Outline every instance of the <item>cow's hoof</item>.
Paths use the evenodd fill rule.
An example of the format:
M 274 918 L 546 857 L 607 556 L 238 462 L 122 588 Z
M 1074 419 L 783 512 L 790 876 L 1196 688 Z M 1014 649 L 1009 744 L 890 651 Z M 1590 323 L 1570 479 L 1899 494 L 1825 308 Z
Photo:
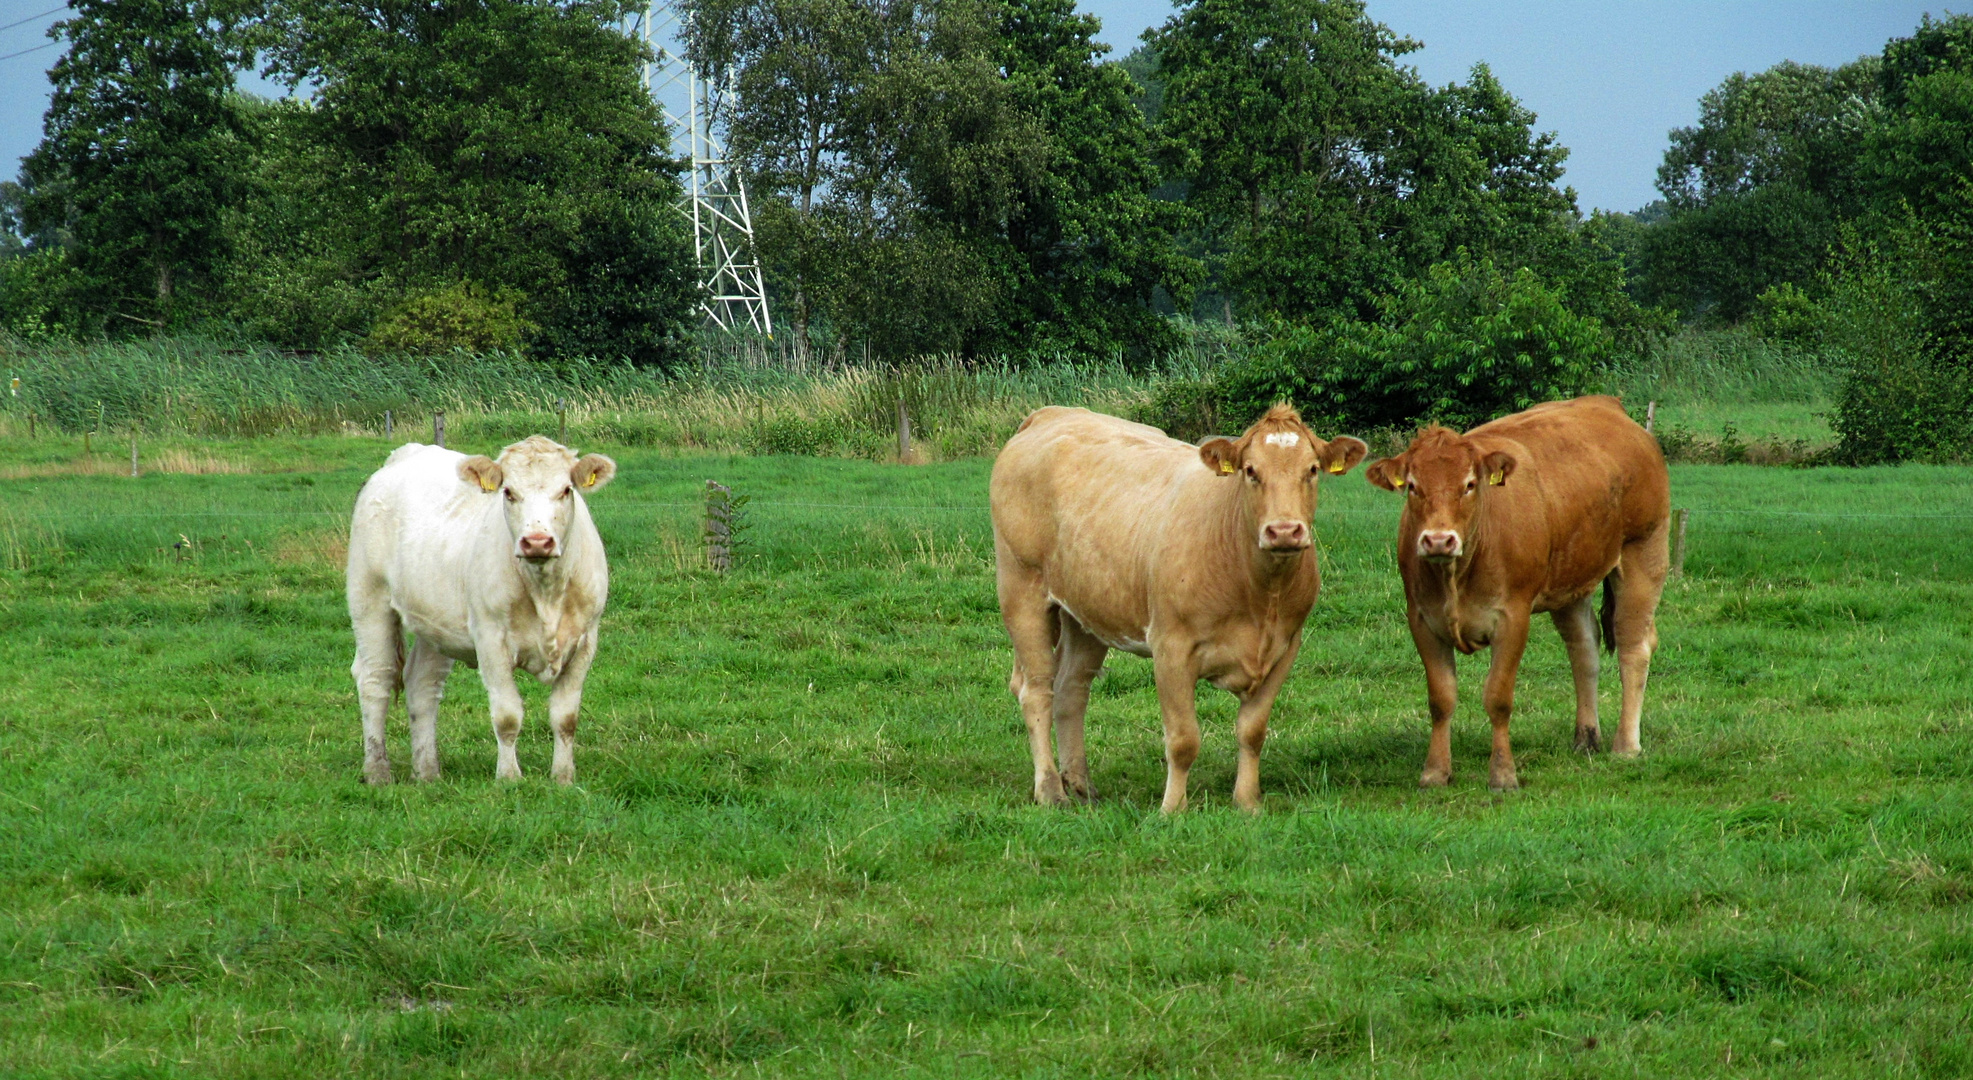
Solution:
M 365 783 L 378 786 L 393 784 L 393 777 L 390 768 L 386 765 L 381 767 L 366 767 L 364 774 Z
M 1076 801 L 1087 803 L 1095 800 L 1093 788 L 1087 775 L 1065 775 L 1062 780 L 1065 794 Z
M 419 783 L 427 783 L 439 780 L 441 776 L 440 769 L 436 766 L 428 768 L 415 769 L 413 779 Z
M 562 786 L 571 786 L 574 782 L 574 773 L 572 768 L 567 770 L 558 770 L 553 773 L 552 777 L 555 783 Z
M 1626 747 L 1612 747 L 1611 754 L 1616 757 L 1626 759 L 1638 758 L 1641 754 L 1641 747 L 1633 745 Z
M 1593 755 L 1601 749 L 1600 730 L 1593 728 L 1577 730 L 1574 742 L 1574 750 L 1585 755 Z
M 1034 790 L 1035 801 L 1040 805 L 1051 806 L 1063 805 L 1067 802 L 1062 779 L 1058 774 L 1052 774 L 1037 781 Z
M 1418 786 L 1422 789 L 1428 789 L 1445 787 L 1451 782 L 1452 776 L 1450 770 L 1442 771 L 1428 770 L 1421 775 Z
M 1495 776 L 1489 778 L 1489 787 L 1492 791 L 1499 792 L 1517 791 L 1520 785 L 1516 776 L 1510 774 L 1506 776 Z

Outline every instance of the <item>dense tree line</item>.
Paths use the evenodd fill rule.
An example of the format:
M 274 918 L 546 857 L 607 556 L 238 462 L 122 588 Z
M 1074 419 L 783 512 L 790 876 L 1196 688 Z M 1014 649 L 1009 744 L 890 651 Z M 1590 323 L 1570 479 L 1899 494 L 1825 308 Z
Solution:
M 1891 39 L 1878 54 L 1833 69 L 1785 62 L 1759 74 L 1736 74 L 1702 98 L 1699 124 L 1674 131 L 1657 181 L 1663 199 L 1611 230 L 1633 266 L 1633 287 L 1640 298 L 1714 324 L 1750 320 L 1759 331 L 1814 348 L 1850 369 L 1834 418 L 1847 456 L 1858 461 L 1962 456 L 1973 437 L 1973 18 L 1957 15 L 1923 21 L 1910 36 Z
M 77 0 L 59 29 L 70 49 L 49 73 L 55 89 L 43 140 L 5 196 L 10 220 L 26 244 L 0 277 L 8 328 L 17 333 L 111 334 L 213 326 L 297 349 L 360 339 L 390 347 L 525 346 L 543 355 L 605 355 L 661 364 L 679 354 L 692 300 L 689 238 L 675 209 L 679 173 L 661 117 L 639 80 L 644 47 L 621 32 L 622 3 L 495 0 L 437 5 L 409 0 Z M 266 101 L 238 93 L 234 73 L 258 60 L 268 76 L 314 89 L 309 100 Z

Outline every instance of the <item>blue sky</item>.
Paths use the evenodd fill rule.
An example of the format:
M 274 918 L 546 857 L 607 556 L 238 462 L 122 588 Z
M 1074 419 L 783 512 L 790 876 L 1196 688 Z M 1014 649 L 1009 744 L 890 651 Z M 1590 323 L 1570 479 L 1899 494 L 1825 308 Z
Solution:
M 1783 60 L 1833 65 L 1879 51 L 1887 38 L 1907 34 L 1934 5 L 1883 0 L 1614 0 L 1598 3 L 1548 0 L 1370 0 L 1370 15 L 1426 47 L 1407 59 L 1434 85 L 1463 79 L 1473 63 L 1487 61 L 1508 89 L 1539 115 L 1538 128 L 1556 131 L 1571 153 L 1565 182 L 1575 187 L 1585 208 L 1634 209 L 1655 197 L 1652 181 L 1670 129 L 1695 121 L 1699 96 L 1734 71 L 1758 71 Z M 60 17 L 53 0 L 0 0 L 0 25 L 26 20 L 0 32 L 0 173 L 10 175 L 38 141 L 48 93 L 45 70 L 57 55 L 42 32 Z M 1158 0 L 1077 0 L 1104 23 L 1102 38 L 1121 54 L 1135 46 L 1142 31 L 1167 19 L 1173 6 Z

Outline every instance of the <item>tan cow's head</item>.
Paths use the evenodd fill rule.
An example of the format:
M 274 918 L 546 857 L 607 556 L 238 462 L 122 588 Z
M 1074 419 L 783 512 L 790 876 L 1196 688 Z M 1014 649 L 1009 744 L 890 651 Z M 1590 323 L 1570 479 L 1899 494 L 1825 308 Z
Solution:
M 1437 425 L 1422 430 L 1403 454 L 1373 462 L 1366 470 L 1366 480 L 1387 490 L 1406 492 L 1410 519 L 1419 523 L 1415 554 L 1430 562 L 1447 562 L 1465 553 L 1473 518 L 1488 488 L 1504 485 L 1517 466 L 1514 457 L 1502 451 L 1487 452 L 1459 434 Z
M 1315 436 L 1291 406 L 1279 403 L 1236 440 L 1221 437 L 1208 440 L 1198 448 L 1203 463 L 1228 482 L 1243 483 L 1259 548 L 1276 553 L 1294 553 L 1308 548 L 1313 540 L 1310 526 L 1317 501 L 1317 479 L 1322 473 L 1344 474 L 1364 457 L 1368 449 L 1363 441 L 1345 435 L 1327 443 Z
M 462 479 L 488 495 L 498 493 L 504 500 L 504 514 L 515 543 L 514 556 L 538 565 L 563 554 L 578 492 L 586 494 L 601 488 L 616 475 L 614 460 L 596 453 L 577 458 L 573 451 L 539 434 L 505 447 L 497 462 L 484 456 L 470 456 L 457 466 Z

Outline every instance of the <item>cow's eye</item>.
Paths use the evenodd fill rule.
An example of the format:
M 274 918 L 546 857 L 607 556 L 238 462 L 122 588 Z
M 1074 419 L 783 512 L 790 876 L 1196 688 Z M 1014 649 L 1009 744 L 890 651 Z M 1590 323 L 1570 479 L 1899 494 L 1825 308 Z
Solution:
M 573 492 L 573 486 L 566 486 L 558 497 L 564 499 L 565 499 L 571 496 Z
M 1244 474 L 1249 481 L 1258 481 L 1258 476 L 1257 471 L 1250 465 L 1244 467 Z
M 1465 491 L 1469 493 L 1473 492 L 1476 487 L 1475 481 L 1469 477 L 1465 483 Z
M 516 501 L 517 497 L 510 487 L 502 487 L 502 493 L 506 500 L 510 502 Z

